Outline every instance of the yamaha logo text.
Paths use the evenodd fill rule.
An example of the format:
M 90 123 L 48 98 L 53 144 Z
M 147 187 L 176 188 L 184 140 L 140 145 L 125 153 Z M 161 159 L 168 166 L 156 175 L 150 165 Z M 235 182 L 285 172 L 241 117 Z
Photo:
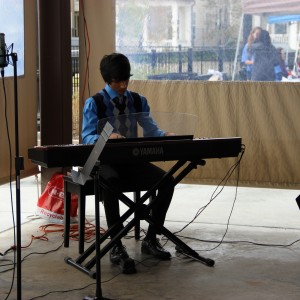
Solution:
M 142 147 L 140 148 L 134 148 L 132 152 L 134 156 L 143 156 L 158 155 L 162 155 L 164 154 L 163 147 Z

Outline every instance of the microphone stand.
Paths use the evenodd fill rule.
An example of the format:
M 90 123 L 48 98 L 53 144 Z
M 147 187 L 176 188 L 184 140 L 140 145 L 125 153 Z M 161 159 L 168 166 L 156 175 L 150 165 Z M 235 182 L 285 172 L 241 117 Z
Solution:
M 17 76 L 17 53 L 12 53 L 7 55 L 12 57 L 14 73 L 14 99 L 15 121 L 15 167 L 16 189 L 16 220 L 17 242 L 16 248 L 17 254 L 17 300 L 22 300 L 22 284 L 21 277 L 22 279 L 21 264 L 22 263 L 21 256 L 21 217 L 20 184 L 20 171 L 24 169 L 24 158 L 19 156 L 19 143 L 18 120 L 18 99 Z

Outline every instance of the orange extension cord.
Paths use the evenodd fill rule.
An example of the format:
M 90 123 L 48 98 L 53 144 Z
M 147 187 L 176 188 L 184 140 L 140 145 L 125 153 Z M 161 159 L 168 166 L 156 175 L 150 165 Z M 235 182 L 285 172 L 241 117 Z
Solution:
M 62 236 L 64 236 L 63 231 L 64 233 L 64 225 L 60 224 L 46 224 L 48 225 L 43 225 L 39 227 L 40 230 L 44 232 L 44 233 L 41 237 L 43 238 L 45 234 L 49 233 L 58 232 L 62 232 Z M 95 236 L 95 225 L 91 223 L 86 219 L 85 224 L 85 232 L 84 241 L 88 241 Z M 79 239 L 79 228 L 77 223 L 75 224 L 71 224 L 70 227 L 70 239 L 76 241 L 80 240 Z M 100 234 L 103 235 L 106 231 L 104 228 L 100 227 Z
M 31 239 L 29 243 L 25 246 L 21 246 L 22 249 L 29 248 L 34 240 L 39 240 L 48 241 L 47 233 L 53 233 L 62 232 L 62 237 L 64 236 L 63 231 L 64 233 L 64 225 L 62 224 L 47 224 L 39 227 L 39 230 L 43 232 L 43 234 L 39 236 L 37 236 L 31 235 Z M 84 239 L 85 241 L 89 241 L 94 237 L 96 232 L 95 229 L 95 225 L 91 223 L 86 219 L 85 224 L 85 234 Z M 70 227 L 70 239 L 76 241 L 80 240 L 79 239 L 79 230 L 77 222 L 76 224 L 71 224 Z M 5 252 L 7 253 L 10 250 L 16 251 L 16 245 L 13 246 Z M 104 228 L 100 227 L 100 234 L 103 235 L 106 231 Z

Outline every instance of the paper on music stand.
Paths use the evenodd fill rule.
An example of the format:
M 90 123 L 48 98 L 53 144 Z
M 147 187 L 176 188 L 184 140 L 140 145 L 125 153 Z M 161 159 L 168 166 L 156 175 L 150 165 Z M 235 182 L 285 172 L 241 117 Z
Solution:
M 81 185 L 84 185 L 88 179 L 91 179 L 90 175 L 99 158 L 102 151 L 107 141 L 113 130 L 113 128 L 109 122 L 107 122 L 104 127 L 99 137 L 88 158 L 83 168 L 79 171 L 71 170 L 71 176 L 73 181 Z

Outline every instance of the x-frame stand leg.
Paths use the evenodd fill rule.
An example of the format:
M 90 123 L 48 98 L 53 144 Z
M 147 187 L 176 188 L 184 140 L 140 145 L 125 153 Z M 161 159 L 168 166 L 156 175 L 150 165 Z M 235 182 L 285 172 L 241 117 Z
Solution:
M 99 237 L 99 241 L 93 244 L 82 254 L 75 260 L 67 257 L 66 262 L 95 279 L 97 279 L 97 264 L 96 267 L 96 272 L 91 270 L 101 259 L 115 244 L 119 240 L 127 234 L 134 226 L 137 221 L 141 219 L 145 219 L 150 224 L 157 227 L 157 226 L 150 215 L 150 211 L 156 200 L 155 191 L 166 183 L 187 161 L 179 161 L 163 176 L 164 177 L 145 193 L 136 204 L 121 192 L 116 192 L 114 188 L 110 186 L 101 179 L 99 181 L 99 185 L 103 188 L 115 193 L 122 202 L 126 204 L 129 208 L 120 218 L 118 223 L 108 229 L 108 230 L 103 236 Z M 210 267 L 214 266 L 214 261 L 208 258 L 205 258 L 201 256 L 163 226 L 157 229 L 175 244 L 181 253 Z M 179 174 L 174 178 L 174 186 L 176 186 L 188 173 L 199 165 L 204 165 L 206 161 L 198 159 L 200 160 L 196 162 L 189 162 Z M 124 223 L 133 213 L 136 213 L 135 217 L 127 223 L 127 225 L 113 238 L 104 246 L 100 250 L 100 245 L 108 238 L 111 231 L 116 226 Z M 147 205 L 143 204 L 150 196 L 154 196 L 153 200 Z M 88 262 L 84 262 L 96 251 L 96 254 Z
M 136 213 L 136 217 L 131 220 L 124 228 L 124 229 L 117 234 L 107 245 L 102 248 L 101 257 L 106 254 L 115 243 L 116 241 L 120 239 L 124 236 L 132 229 L 136 222 L 138 217 L 142 215 L 143 219 L 156 228 L 157 226 L 150 215 L 150 211 L 155 203 L 155 198 L 146 206 L 143 204 L 155 191 L 158 187 L 163 185 L 165 181 L 169 178 L 178 170 L 183 166 L 185 162 L 179 160 L 175 165 L 164 177 L 159 183 L 150 189 L 140 198 L 140 203 L 134 206 L 134 210 Z M 173 242 L 177 247 L 180 253 L 204 264 L 210 267 L 214 266 L 215 262 L 211 259 L 202 257 L 195 251 L 183 242 L 166 228 L 162 226 L 158 228 L 160 232 Z M 176 186 L 191 170 L 195 169 L 199 165 L 205 165 L 205 160 L 200 160 L 197 162 L 191 162 L 175 177 L 174 182 L 174 186 Z M 130 209 L 126 212 L 129 213 Z M 105 188 L 109 188 L 106 185 Z

